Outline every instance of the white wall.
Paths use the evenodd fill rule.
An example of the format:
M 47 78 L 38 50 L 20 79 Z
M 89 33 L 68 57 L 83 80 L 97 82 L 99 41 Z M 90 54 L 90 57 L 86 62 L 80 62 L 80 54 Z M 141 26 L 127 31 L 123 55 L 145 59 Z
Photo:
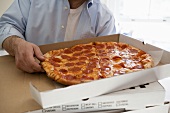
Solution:
M 0 16 L 6 11 L 13 1 L 14 0 L 0 0 Z

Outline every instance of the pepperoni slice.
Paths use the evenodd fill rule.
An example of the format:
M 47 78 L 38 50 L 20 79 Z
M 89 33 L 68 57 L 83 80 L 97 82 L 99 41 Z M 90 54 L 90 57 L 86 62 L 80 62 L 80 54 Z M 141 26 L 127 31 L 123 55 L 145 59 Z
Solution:
M 138 50 L 134 49 L 130 49 L 129 52 L 132 53 L 138 53 Z
M 123 68 L 122 67 L 122 66 L 118 64 L 115 64 L 113 67 L 117 69 Z
M 116 47 L 112 46 L 108 46 L 105 48 L 110 49 L 114 49 Z
M 50 63 L 56 67 L 60 67 L 60 64 L 59 64 L 54 61 L 50 61 Z
M 128 46 L 125 44 L 124 44 L 120 47 L 123 49 L 127 48 Z
M 83 65 L 87 63 L 85 62 L 78 62 L 75 64 L 79 65 Z
M 92 73 L 94 71 L 91 69 L 87 69 L 83 71 L 83 73 L 88 74 Z
M 122 58 L 120 56 L 114 56 L 112 59 Z
M 90 62 L 98 62 L 100 60 L 97 58 L 90 58 Z
M 102 62 L 106 62 L 110 60 L 109 58 L 101 58 L 100 62 L 101 61 Z
M 91 69 L 96 68 L 96 64 L 98 64 L 96 62 L 92 62 L 88 64 L 87 68 Z
M 100 53 L 98 54 L 96 55 L 98 56 L 107 56 L 107 53 Z
M 85 57 L 80 57 L 79 60 L 87 60 L 89 58 Z
M 96 44 L 95 47 L 97 49 L 102 49 L 106 46 L 103 44 Z
M 67 60 L 71 58 L 70 56 L 66 55 L 62 55 L 60 56 L 64 59 L 68 59 Z
M 90 50 L 86 50 L 82 52 L 86 54 L 88 53 L 92 53 L 91 52 Z
M 74 61 L 78 59 L 79 58 L 73 57 L 72 57 L 68 60 L 73 61 Z
M 68 73 L 69 72 L 65 69 L 61 69 L 58 71 L 64 74 Z
M 70 54 L 74 52 L 70 49 L 65 49 L 64 52 L 66 54 Z
M 122 60 L 122 58 L 118 56 L 116 56 L 112 58 L 113 61 L 118 62 Z
M 88 50 L 92 49 L 93 46 L 91 45 L 87 45 L 83 46 L 84 49 L 88 49 Z
M 77 46 L 72 49 L 75 51 L 81 51 L 83 48 L 81 46 Z
M 70 71 L 75 72 L 80 71 L 82 69 L 79 67 L 74 67 L 70 69 Z
M 53 57 L 52 60 L 56 62 L 61 62 L 61 59 Z
M 52 64 L 56 67 L 60 67 L 60 65 L 56 63 Z
M 105 50 L 97 50 L 98 53 L 105 53 Z
M 118 64 L 120 65 L 120 66 L 124 68 L 125 68 L 125 66 L 123 62 Z
M 68 67 L 76 65 L 73 63 L 66 63 L 65 66 L 69 66 Z
M 90 57 L 95 56 L 95 53 L 88 53 L 90 54 L 86 54 L 85 56 Z
M 80 52 L 78 53 L 74 53 L 73 56 L 79 56 L 83 53 Z
M 115 51 L 113 50 L 108 50 L 108 53 L 115 53 Z
M 69 74 L 67 75 L 62 75 L 62 77 L 63 79 L 71 81 L 77 79 L 76 76 L 74 76 Z

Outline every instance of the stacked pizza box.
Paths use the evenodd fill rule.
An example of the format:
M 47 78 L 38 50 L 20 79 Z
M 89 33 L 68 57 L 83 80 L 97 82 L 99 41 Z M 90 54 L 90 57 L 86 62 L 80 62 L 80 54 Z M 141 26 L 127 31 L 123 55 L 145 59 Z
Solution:
M 133 87 L 123 90 L 107 94 L 102 95 L 97 97 L 87 98 L 85 98 L 79 101 L 72 102 L 65 104 L 60 105 L 51 107 L 46 109 L 43 109 L 31 112 L 32 113 L 54 112 L 74 112 L 72 113 L 79 112 L 87 112 L 91 113 L 91 111 L 95 112 L 100 111 L 106 112 L 106 110 L 111 110 L 112 112 L 116 110 L 116 112 L 124 110 L 129 111 L 129 113 L 131 113 L 130 111 L 138 110 L 143 109 L 143 111 L 147 110 L 149 110 L 144 108 L 148 108 L 158 106 L 162 106 L 164 105 L 165 91 L 164 89 L 159 82 L 152 82 L 154 83 L 149 83 L 137 86 L 138 87 Z M 162 107 L 164 108 L 159 108 L 161 109 L 166 108 L 168 107 Z M 169 113 L 167 112 L 160 112 L 163 113 Z M 150 109 L 152 110 L 154 108 Z M 136 112 L 131 112 L 134 113 Z M 141 113 L 143 112 L 138 112 Z

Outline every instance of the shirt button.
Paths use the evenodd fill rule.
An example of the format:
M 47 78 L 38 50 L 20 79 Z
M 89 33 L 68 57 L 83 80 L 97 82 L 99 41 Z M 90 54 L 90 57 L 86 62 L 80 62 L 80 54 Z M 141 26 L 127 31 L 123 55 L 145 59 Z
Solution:
M 63 25 L 60 27 L 64 29 L 64 26 Z
M 69 9 L 67 8 L 69 7 L 64 7 L 65 10 Z

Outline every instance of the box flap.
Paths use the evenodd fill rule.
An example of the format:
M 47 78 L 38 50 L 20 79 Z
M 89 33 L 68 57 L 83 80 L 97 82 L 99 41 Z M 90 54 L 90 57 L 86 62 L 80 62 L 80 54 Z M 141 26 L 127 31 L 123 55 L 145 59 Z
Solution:
M 66 87 L 64 88 L 51 90 L 51 91 L 42 92 L 40 93 L 42 101 L 41 105 L 44 105 L 41 107 L 46 108 L 67 103 L 83 99 L 97 96 L 111 92 L 117 91 L 128 88 L 133 86 L 137 86 L 143 84 L 157 81 L 161 78 L 159 76 L 166 74 L 169 76 L 170 76 L 170 72 L 166 71 L 169 69 L 170 69 L 170 64 L 166 64 L 168 65 L 159 66 L 154 68 L 144 70 L 139 72 L 135 72 L 118 76 L 105 79 L 103 79 L 87 83 L 80 84 Z M 163 69 L 165 71 L 160 71 Z M 38 103 L 40 101 L 39 99 Z

